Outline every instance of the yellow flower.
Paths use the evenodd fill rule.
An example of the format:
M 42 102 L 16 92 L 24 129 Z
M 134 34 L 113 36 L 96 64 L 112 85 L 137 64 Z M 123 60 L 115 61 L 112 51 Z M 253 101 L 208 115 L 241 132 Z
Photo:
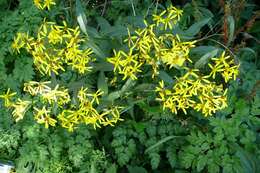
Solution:
M 63 31 L 58 27 L 54 25 L 51 25 L 51 29 L 48 35 L 48 39 L 49 43 L 55 44 L 59 42 L 60 43 L 62 43 L 63 39 L 62 37 L 62 33 Z
M 56 4 L 54 0 L 32 0 L 34 1 L 34 5 L 39 9 L 42 10 L 46 8 L 49 10 L 51 9 L 49 8 L 53 5 L 57 5 Z
M 223 65 L 220 65 L 222 64 L 212 66 L 211 64 L 208 64 L 209 68 L 210 66 L 211 71 L 209 75 L 210 76 L 211 76 L 214 80 L 217 72 L 222 72 L 223 70 Z
M 77 96 L 80 102 L 85 102 L 83 101 L 87 99 L 87 95 L 86 90 L 87 92 L 88 88 L 86 88 L 80 87 L 82 88 L 78 91 L 78 95 Z
M 42 124 L 44 124 L 46 129 L 47 127 L 48 129 L 49 125 L 51 126 L 56 126 L 54 125 L 58 122 L 55 119 L 51 118 L 50 114 L 49 116 L 50 110 L 47 110 L 45 107 L 45 106 L 41 109 L 37 109 L 39 108 L 34 107 L 34 109 L 36 112 L 34 116 L 34 117 L 37 121 L 37 123 Z
M 68 92 L 68 89 L 61 89 L 60 90 L 59 85 L 55 85 L 57 86 L 53 89 L 48 91 L 41 94 L 41 97 L 50 104 L 57 103 L 58 103 L 58 105 L 62 107 L 62 106 L 70 101 L 70 96 Z
M 15 109 L 13 110 L 12 114 L 16 122 L 22 119 L 23 119 L 25 113 L 28 108 L 28 106 L 29 106 L 31 102 L 29 101 L 24 101 L 20 99 L 17 100 L 19 101 L 17 101 L 13 104 L 10 106 Z
M 117 52 L 114 50 L 113 49 L 114 57 L 108 58 L 107 61 L 114 65 L 114 72 L 117 71 L 122 71 L 121 68 L 121 51 Z
M 50 10 L 50 6 L 55 5 L 56 5 L 55 1 L 53 0 L 44 0 L 43 8 L 48 8 L 46 9 Z
M 89 63 L 96 60 L 90 56 L 94 52 L 89 48 L 82 50 L 80 48 L 80 43 L 84 41 L 84 40 L 80 38 L 80 32 L 79 27 L 73 28 L 68 28 L 66 22 L 63 22 L 64 26 L 60 26 L 52 22 L 47 22 L 45 18 L 43 22 L 39 28 L 36 38 L 30 37 L 28 33 L 18 33 L 11 47 L 19 53 L 21 48 L 24 47 L 33 57 L 34 63 L 36 67 L 43 75 L 47 74 L 47 75 L 51 76 L 51 73 L 59 74 L 60 71 L 65 71 L 64 65 L 68 65 L 72 67 L 72 69 L 77 71 L 82 74 L 87 72 L 91 70 L 91 66 L 90 68 Z M 44 0 L 45 5 L 44 8 L 55 2 L 51 0 Z
M 239 65 L 237 65 L 230 67 L 226 67 L 223 69 L 222 76 L 224 79 L 226 83 L 231 79 L 235 80 L 238 74 L 239 74 L 239 70 L 237 69 L 239 69 Z
M 205 76 L 199 75 L 199 69 L 193 69 L 185 67 L 186 73 L 181 78 L 176 77 L 176 81 L 171 90 L 164 89 L 164 83 L 162 80 L 159 84 L 159 87 L 156 87 L 156 91 L 159 96 L 155 99 L 163 103 L 163 109 L 167 108 L 173 112 L 173 113 L 177 114 L 180 109 L 187 115 L 187 109 L 191 108 L 197 111 L 200 111 L 205 116 L 211 115 L 217 111 L 222 109 L 227 106 L 227 102 L 226 95 L 228 89 L 224 90 L 222 85 L 216 85 L 215 83 L 208 80 L 209 76 Z
M 97 102 L 95 103 L 99 104 L 99 100 L 98 97 L 102 95 L 104 92 L 99 89 L 95 92 L 97 93 L 89 94 L 87 94 L 87 96 L 91 96 L 92 98 L 91 103 Z
M 16 95 L 16 92 L 10 93 L 10 89 L 9 87 L 5 94 L 1 95 L 0 94 L 0 98 L 4 99 L 4 103 L 5 107 L 9 107 L 14 103 L 11 102 L 11 98 Z
M 41 95 L 42 94 L 50 91 L 52 89 L 47 85 L 50 84 L 50 81 L 41 82 L 31 81 L 29 82 L 28 82 L 24 84 L 24 88 L 23 90 L 29 93 L 33 96 L 39 94 Z
M 42 0 L 33 0 L 34 2 L 34 4 L 37 8 L 42 9 L 43 9 L 43 7 L 41 3 L 42 3 Z
M 230 56 L 226 56 L 225 53 L 226 52 L 223 52 L 220 57 L 216 58 L 212 58 L 215 63 L 215 64 L 213 67 L 210 63 L 209 65 L 211 69 L 211 72 L 209 76 L 212 76 L 213 80 L 214 79 L 217 72 L 219 72 L 222 76 L 227 84 L 232 78 L 234 81 L 239 73 L 239 68 L 240 64 L 236 65 L 233 59 L 230 60 Z
M 68 116 L 73 114 L 75 111 L 69 110 L 64 110 L 58 115 L 58 119 L 61 121 L 61 125 L 63 128 L 67 128 L 69 132 L 71 132 L 76 128 L 75 126 L 76 122 L 74 122 L 70 119 L 67 118 Z
M 12 49 L 19 53 L 20 53 L 20 49 L 24 47 L 26 43 L 26 34 L 22 33 L 17 33 L 17 36 L 15 37 L 11 47 L 12 47 Z
M 163 25 L 165 30 L 169 29 L 168 28 L 172 29 L 173 25 L 174 25 L 179 21 L 181 16 L 182 16 L 183 11 L 179 9 L 178 9 L 175 7 L 171 6 L 167 8 L 168 9 L 163 11 L 158 15 L 153 15 L 153 21 L 157 23 L 156 24 L 158 27 L 161 23 Z

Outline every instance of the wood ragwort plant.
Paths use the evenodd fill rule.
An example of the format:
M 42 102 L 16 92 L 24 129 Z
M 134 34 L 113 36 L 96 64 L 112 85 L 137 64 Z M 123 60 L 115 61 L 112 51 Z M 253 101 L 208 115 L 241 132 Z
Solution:
M 124 172 L 257 172 L 260 158 L 259 147 L 259 102 L 260 96 L 257 89 L 259 81 L 259 66 L 256 53 L 260 46 L 254 44 L 255 26 L 243 26 L 239 15 L 231 11 L 237 7 L 247 12 L 249 17 L 257 7 L 248 9 L 247 5 L 237 1 L 233 3 L 219 1 L 219 9 L 211 7 L 213 11 L 220 10 L 216 16 L 208 9 L 214 2 L 195 1 L 177 4 L 167 1 L 163 2 L 147 0 L 143 1 L 90 1 L 34 0 L 8 1 L 2 0 L 0 3 L 5 10 L 0 13 L 2 23 L 0 32 L 3 39 L 0 57 L 0 64 L 2 88 L 1 121 L 0 160 L 13 162 L 17 173 L 42 172 L 105 172 L 109 173 Z M 236 33 L 235 27 L 240 27 L 237 31 L 247 31 L 252 40 L 248 43 L 244 42 L 243 37 Z M 218 30 L 218 23 L 214 25 L 215 21 L 223 21 L 223 30 Z M 206 29 L 210 31 L 201 37 Z M 220 19 L 222 12 L 224 17 Z M 214 32 L 224 32 L 219 34 Z

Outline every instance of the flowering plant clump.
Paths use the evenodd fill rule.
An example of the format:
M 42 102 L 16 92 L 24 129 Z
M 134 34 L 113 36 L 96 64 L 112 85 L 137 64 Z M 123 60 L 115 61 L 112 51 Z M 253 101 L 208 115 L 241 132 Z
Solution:
M 101 104 L 99 99 L 102 95 L 104 91 L 98 90 L 93 93 L 86 88 L 82 87 L 78 92 L 76 97 L 71 97 L 69 90 L 64 87 L 60 87 L 58 84 L 53 88 L 50 87 L 51 83 L 50 81 L 37 82 L 38 81 L 30 81 L 26 83 L 25 82 L 23 90 L 31 96 L 31 99 L 23 100 L 19 98 L 15 101 L 14 97 L 17 93 L 11 93 L 9 88 L 6 93 L 0 96 L 4 101 L 7 108 L 13 109 L 12 114 L 16 122 L 24 118 L 26 111 L 32 108 L 36 122 L 40 124 L 44 124 L 45 128 L 49 128 L 49 126 L 54 126 L 60 121 L 61 126 L 68 129 L 69 131 L 73 131 L 80 123 L 92 124 L 94 128 L 108 125 L 112 126 L 119 121 L 122 121 L 120 114 L 122 107 L 118 106 L 105 106 Z M 33 57 L 33 61 L 36 68 L 43 75 L 51 76 L 55 75 L 59 75 L 61 71 L 65 71 L 66 67 L 65 65 L 69 66 L 80 74 L 84 74 L 91 70 L 90 62 L 96 61 L 90 55 L 94 52 L 89 48 L 82 50 L 81 47 L 81 43 L 87 41 L 80 37 L 80 32 L 79 27 L 73 28 L 69 28 L 64 20 L 63 22 L 63 26 L 58 25 L 53 22 L 47 22 L 45 19 L 38 30 L 36 38 L 32 37 L 27 33 L 18 33 L 13 42 L 12 47 L 15 52 L 20 53 L 20 49 L 25 48 Z M 50 9 L 50 5 L 55 5 L 55 1 L 46 0 L 44 1 L 34 1 L 35 5 L 41 9 L 47 8 Z
M 220 73 L 223 77 L 226 83 L 232 79 L 237 79 L 239 65 L 234 64 L 234 60 L 230 60 L 230 56 L 225 56 L 225 52 L 218 58 L 213 58 L 215 65 L 208 64 L 211 71 L 209 75 L 203 75 L 199 70 L 191 67 L 192 61 L 189 57 L 190 48 L 195 47 L 196 41 L 191 41 L 183 42 L 178 36 L 171 33 L 159 32 L 162 29 L 166 31 L 173 28 L 178 22 L 182 14 L 183 11 L 171 6 L 166 10 L 165 10 L 158 15 L 153 15 L 154 24 L 148 24 L 144 21 L 146 27 L 143 29 L 137 29 L 134 35 L 131 35 L 129 29 L 128 32 L 129 37 L 125 40 L 128 44 L 129 51 L 127 52 L 120 50 L 118 52 L 114 50 L 114 57 L 108 58 L 108 61 L 114 65 L 114 72 L 124 75 L 123 80 L 130 77 L 133 81 L 137 79 L 136 75 L 142 71 L 141 67 L 145 65 L 151 65 L 153 70 L 152 77 L 153 78 L 158 75 L 158 73 L 160 66 L 167 65 L 170 70 L 173 66 L 179 69 L 185 69 L 186 73 L 178 78 L 176 74 L 176 81 L 172 89 L 166 89 L 164 85 L 164 81 L 161 81 L 155 91 L 158 92 L 159 96 L 157 100 L 163 103 L 163 109 L 167 108 L 177 115 L 178 110 L 182 110 L 187 115 L 187 108 L 193 108 L 198 111 L 200 111 L 206 116 L 211 115 L 217 111 L 226 107 L 227 107 L 227 100 L 226 96 L 227 90 L 223 86 L 209 80 L 210 78 L 215 79 L 216 74 Z
M 68 89 L 63 88 L 58 85 L 53 89 L 49 86 L 50 82 L 41 82 L 31 81 L 24 84 L 24 91 L 30 94 L 34 99 L 30 101 L 18 99 L 17 101 L 13 101 L 12 97 L 17 93 L 10 93 L 9 88 L 6 93 L 7 94 L 0 95 L 0 97 L 4 99 L 6 107 L 13 109 L 12 113 L 14 118 L 16 122 L 24 118 L 26 112 L 30 106 L 33 107 L 34 113 L 34 119 L 40 124 L 44 124 L 46 129 L 50 126 L 54 126 L 59 120 L 62 127 L 66 128 L 70 131 L 72 131 L 76 128 L 78 124 L 83 123 L 88 124 L 92 124 L 94 128 L 109 125 L 113 126 L 118 121 L 123 121 L 120 117 L 120 113 L 121 107 L 116 106 L 110 107 L 99 106 L 100 104 L 99 97 L 104 93 L 98 89 L 95 93 L 88 92 L 88 89 L 83 87 L 78 91 L 77 98 L 77 104 L 72 104 L 70 95 Z
M 36 38 L 32 37 L 27 33 L 18 33 L 12 45 L 12 47 L 16 52 L 20 53 L 20 48 L 25 48 L 33 57 L 34 63 L 37 69 L 44 75 L 46 74 L 50 76 L 52 72 L 57 74 L 61 71 L 65 71 L 64 64 L 70 65 L 72 69 L 82 74 L 88 71 L 92 68 L 88 64 L 95 59 L 90 56 L 92 54 L 92 50 L 90 48 L 83 50 L 80 49 L 80 44 L 85 40 L 80 37 L 79 26 L 74 29 L 68 27 L 65 21 L 63 21 L 63 26 L 60 26 L 52 22 L 48 22 L 44 20 L 43 24 L 39 28 Z
M 153 73 L 152 76 L 153 78 L 158 75 L 159 66 L 161 66 L 164 64 L 169 66 L 169 68 L 176 67 L 180 67 L 184 65 L 185 61 L 191 61 L 188 56 L 189 54 L 190 48 L 194 47 L 195 41 L 188 42 L 184 42 L 180 40 L 179 36 L 169 33 L 162 33 L 159 31 L 164 30 L 171 29 L 180 19 L 182 12 L 183 11 L 171 6 L 160 14 L 154 16 L 153 21 L 156 23 L 148 24 L 145 20 L 144 22 L 146 27 L 142 29 L 138 28 L 132 36 L 128 29 L 128 38 L 124 41 L 128 43 L 129 51 L 125 52 L 121 50 L 117 52 L 114 49 L 114 57 L 108 58 L 108 62 L 112 63 L 114 66 L 114 71 L 124 75 L 123 80 L 129 77 L 134 80 L 137 79 L 136 75 L 142 71 L 141 67 L 149 64 L 152 68 Z
M 225 51 L 219 58 L 213 58 L 214 64 L 208 63 L 210 71 L 209 75 L 204 75 L 199 69 L 193 68 L 192 61 L 189 55 L 191 48 L 195 47 L 196 41 L 182 41 L 177 34 L 172 34 L 169 30 L 173 29 L 180 19 L 183 11 L 172 6 L 163 11 L 158 15 L 153 15 L 153 23 L 151 24 L 144 20 L 145 28 L 137 28 L 133 34 L 128 28 L 128 38 L 124 40 L 128 47 L 128 51 L 118 50 L 120 51 L 113 50 L 114 56 L 106 59 L 107 61 L 114 65 L 114 74 L 118 73 L 123 75 L 123 80 L 129 78 L 132 80 L 138 80 L 137 75 L 143 72 L 144 66 L 148 66 L 152 70 L 151 78 L 156 79 L 159 73 L 161 67 L 171 70 L 173 68 L 186 71 L 184 75 L 175 75 L 176 80 L 171 88 L 166 87 L 163 80 L 161 80 L 155 90 L 158 94 L 157 100 L 163 103 L 163 109 L 168 109 L 176 115 L 180 109 L 186 114 L 189 108 L 200 111 L 206 116 L 210 115 L 223 108 L 227 107 L 227 89 L 222 85 L 212 81 L 219 75 L 223 77 L 226 83 L 233 79 L 235 80 L 238 73 L 239 66 L 229 56 L 225 56 Z M 30 81 L 24 84 L 24 91 L 32 96 L 32 101 L 19 99 L 15 102 L 11 101 L 15 93 L 11 93 L 9 88 L 5 94 L 0 96 L 5 102 L 5 106 L 13 109 L 12 114 L 16 121 L 22 120 L 26 112 L 32 105 L 35 120 L 40 124 L 44 124 L 46 128 L 60 122 L 61 126 L 72 132 L 80 123 L 91 124 L 95 127 L 93 128 L 110 125 L 112 126 L 116 123 L 121 120 L 120 115 L 121 106 L 106 106 L 101 103 L 99 99 L 104 92 L 99 89 L 93 93 L 89 92 L 90 89 L 82 87 L 78 92 L 76 97 L 71 98 L 70 91 L 64 87 L 57 85 L 53 88 L 50 87 L 50 81 L 44 82 Z M 90 63 L 96 60 L 92 56 L 92 48 L 81 50 L 81 43 L 87 41 L 80 37 L 79 27 L 74 28 L 69 28 L 64 20 L 62 26 L 44 20 L 37 33 L 37 38 L 32 37 L 27 33 L 18 33 L 11 47 L 19 54 L 21 48 L 25 48 L 33 57 L 34 65 L 41 74 L 51 76 L 54 74 L 59 75 L 61 71 L 65 71 L 67 66 L 81 74 L 91 71 Z M 44 5 L 41 5 L 40 1 L 34 1 L 41 9 L 55 3 L 52 1 L 44 1 Z
M 227 107 L 227 97 L 226 99 L 227 89 L 223 89 L 223 85 L 218 85 L 214 82 L 210 82 L 210 78 L 214 79 L 219 72 L 223 77 L 226 83 L 227 82 L 232 79 L 235 80 L 238 72 L 239 65 L 235 65 L 233 60 L 229 61 L 230 57 L 229 56 L 225 57 L 225 52 L 218 58 L 213 58 L 215 64 L 213 67 L 210 63 L 208 64 L 211 69 L 210 75 L 202 75 L 198 69 L 185 68 L 186 74 L 178 79 L 176 76 L 176 82 L 171 89 L 166 89 L 162 80 L 156 90 L 159 94 L 159 98 L 156 99 L 163 103 L 163 108 L 169 108 L 173 113 L 177 114 L 177 110 L 182 110 L 186 114 L 188 108 L 193 108 L 198 111 L 200 111 L 206 116 L 211 115 L 217 111 Z

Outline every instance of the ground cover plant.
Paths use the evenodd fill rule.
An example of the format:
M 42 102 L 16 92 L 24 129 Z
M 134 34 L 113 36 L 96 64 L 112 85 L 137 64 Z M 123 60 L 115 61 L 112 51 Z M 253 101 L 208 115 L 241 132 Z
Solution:
M 125 172 L 135 173 L 158 172 L 176 172 L 181 173 L 194 172 L 259 173 L 260 153 L 260 98 L 259 85 L 260 75 L 258 55 L 259 48 L 259 7 L 256 1 L 220 0 L 165 1 L 161 0 L 124 0 L 120 1 L 108 0 L 97 1 L 91 0 L 0 0 L 0 68 L 1 74 L 0 99 L 0 162 L 14 165 L 13 173 L 67 173 L 71 172 L 88 173 L 104 172 L 108 173 Z

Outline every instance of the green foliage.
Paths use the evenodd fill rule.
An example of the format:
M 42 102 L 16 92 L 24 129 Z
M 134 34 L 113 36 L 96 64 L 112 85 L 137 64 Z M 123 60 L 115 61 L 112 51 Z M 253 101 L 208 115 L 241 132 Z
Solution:
M 150 0 L 108 1 L 81 0 L 73 1 L 58 0 L 52 11 L 39 11 L 33 4 L 31 0 L 0 0 L 0 73 L 1 93 L 5 92 L 8 87 L 17 92 L 18 97 L 23 94 L 23 83 L 32 80 L 50 80 L 65 86 L 70 90 L 75 103 L 76 93 L 83 84 L 91 90 L 101 89 L 104 93 L 102 100 L 105 104 L 113 106 L 117 102 L 124 106 L 124 110 L 121 114 L 124 120 L 113 127 L 107 127 L 95 130 L 88 126 L 82 125 L 71 134 L 59 126 L 47 129 L 35 123 L 33 119 L 33 112 L 29 111 L 22 122 L 14 122 L 9 110 L 3 107 L 3 100 L 0 101 L 0 160 L 13 162 L 18 173 L 95 173 L 99 172 L 114 173 L 118 172 L 141 173 L 174 172 L 179 173 L 196 172 L 223 173 L 257 173 L 260 169 L 260 97 L 259 88 L 260 84 L 259 39 L 259 21 L 252 20 L 255 15 L 259 17 L 258 7 L 255 1 L 227 1 L 224 5 L 215 0 L 199 0 L 188 2 L 180 1 L 154 1 Z M 197 47 L 193 49 L 190 54 L 196 67 L 207 72 L 207 62 L 218 53 L 225 50 L 240 63 L 240 74 L 237 80 L 227 85 L 229 90 L 228 97 L 228 107 L 209 118 L 202 117 L 199 113 L 190 111 L 188 115 L 181 114 L 175 115 L 163 110 L 154 100 L 156 96 L 154 90 L 157 79 L 152 82 L 149 76 L 152 72 L 145 68 L 145 73 L 139 76 L 137 81 L 128 80 L 124 81 L 118 80 L 113 84 L 113 66 L 104 59 L 112 55 L 112 49 L 125 49 L 123 41 L 127 35 L 127 28 L 133 29 L 144 25 L 142 20 L 145 16 L 149 22 L 153 13 L 163 9 L 171 4 L 184 8 L 184 12 L 180 24 L 172 31 L 179 34 L 182 39 L 189 40 L 198 39 Z M 32 57 L 23 50 L 18 56 L 10 48 L 16 32 L 27 32 L 31 35 L 35 35 L 40 24 L 44 17 L 58 23 L 65 19 L 69 26 L 79 26 L 83 33 L 83 37 L 88 37 L 88 41 L 83 43 L 82 47 L 91 47 L 96 55 L 97 60 L 93 65 L 93 71 L 86 75 L 79 75 L 68 68 L 59 76 L 43 77 L 35 70 Z M 173 76 L 177 73 L 183 73 L 173 69 L 167 71 L 163 69 L 159 73 L 158 80 L 162 80 L 171 85 L 175 83 Z M 217 78 L 215 83 L 222 84 L 222 80 Z M 226 21 L 227 31 L 223 31 L 223 26 Z

